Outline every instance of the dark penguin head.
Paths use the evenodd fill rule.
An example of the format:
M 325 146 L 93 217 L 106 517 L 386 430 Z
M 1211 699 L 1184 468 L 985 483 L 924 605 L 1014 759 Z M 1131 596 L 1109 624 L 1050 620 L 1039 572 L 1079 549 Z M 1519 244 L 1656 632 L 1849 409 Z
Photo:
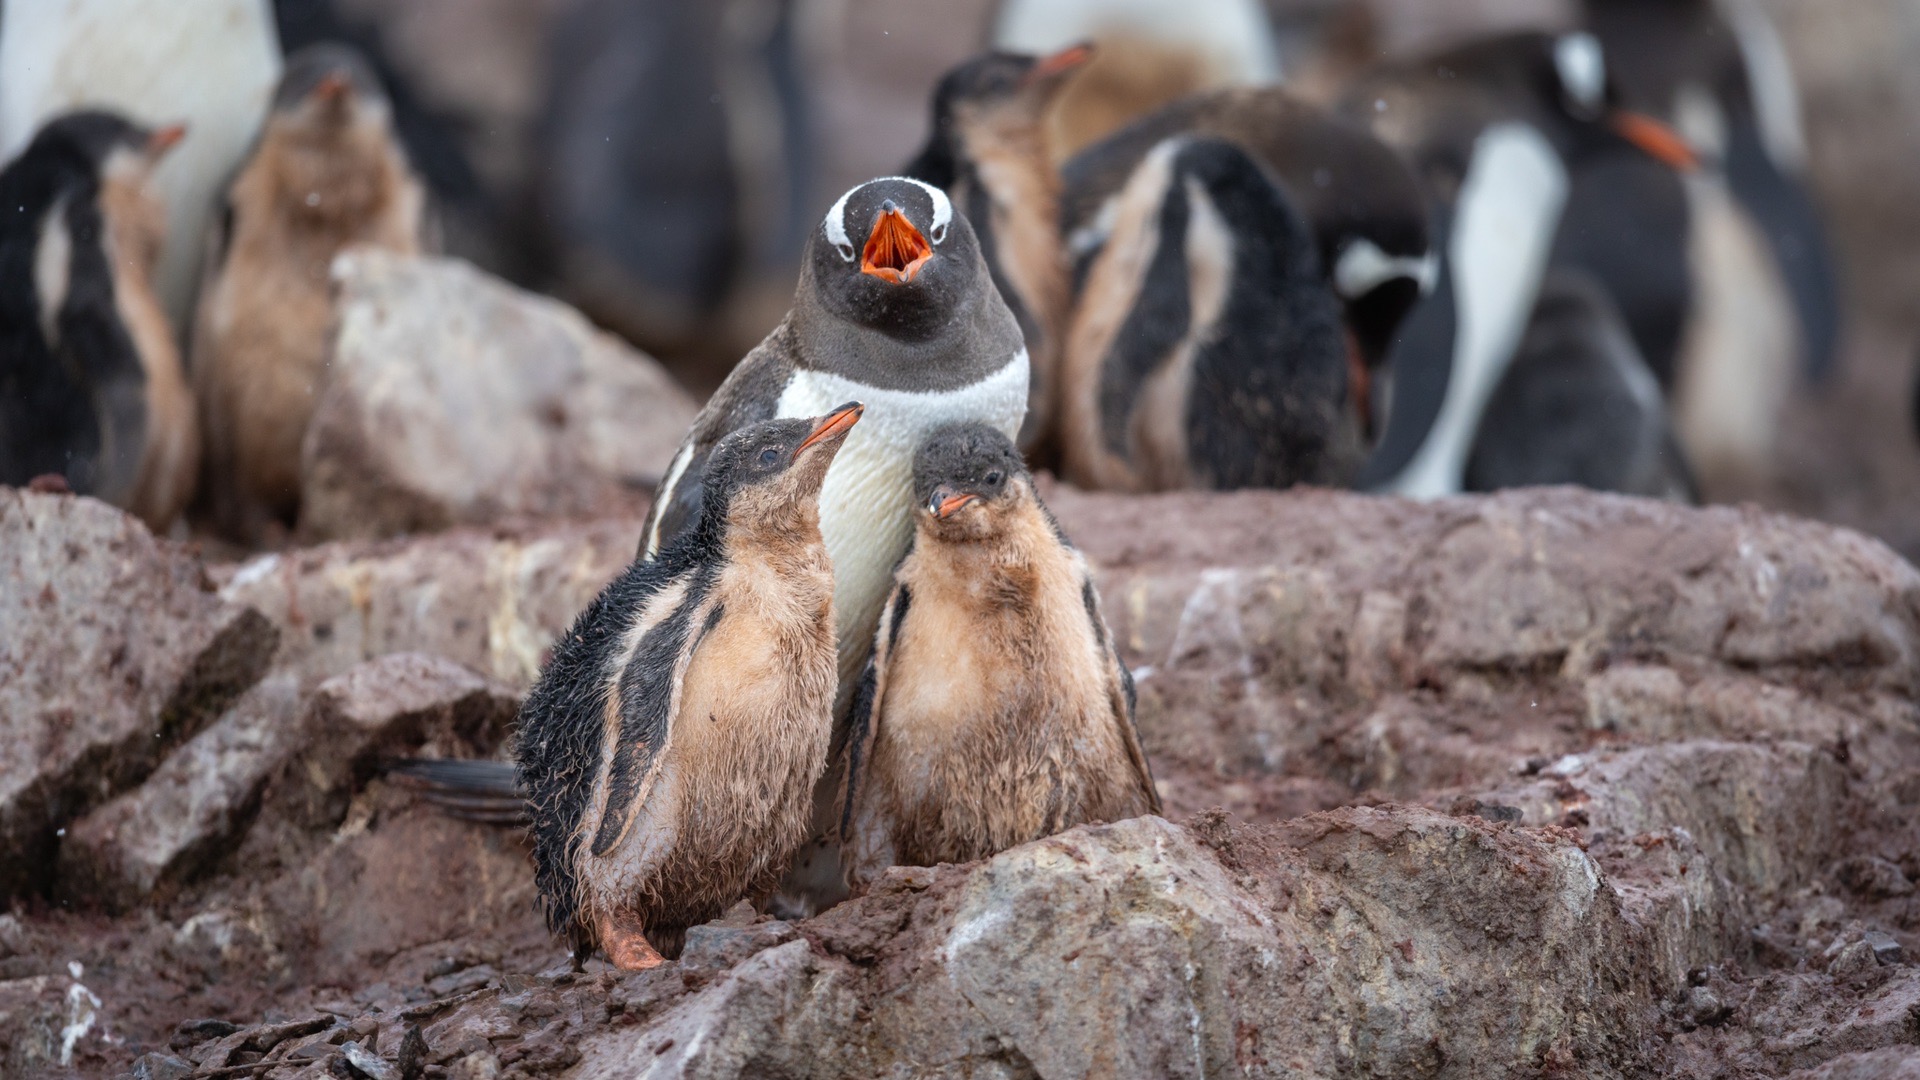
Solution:
M 932 101 L 932 126 L 928 141 L 905 173 L 943 188 L 951 187 L 964 167 L 976 165 L 978 155 L 1025 140 L 1039 139 L 1049 110 L 1070 77 L 1095 55 L 1092 44 L 1078 44 L 1046 56 L 994 51 L 978 56 L 949 71 L 936 86 Z
M 949 425 L 934 432 L 918 450 L 914 460 L 914 490 L 921 530 L 944 541 L 960 542 L 984 539 L 1000 533 L 1009 514 L 1033 502 L 1036 496 L 1021 454 L 1001 431 L 979 422 Z
M 817 531 L 818 514 L 817 499 L 830 464 L 864 410 L 862 403 L 850 402 L 819 418 L 765 420 L 730 434 L 717 445 L 706 467 L 705 486 L 707 493 L 700 530 L 711 544 L 726 536 L 789 537 L 811 526 Z
M 123 267 L 152 267 L 165 233 L 165 210 L 146 185 L 161 159 L 186 133 L 181 125 L 148 130 L 111 113 L 81 110 L 47 122 L 24 151 L 0 173 L 0 482 L 22 483 L 41 473 L 63 473 L 74 490 L 112 500 L 125 498 L 136 478 L 145 431 L 144 370 L 116 309 L 116 272 Z
M 896 177 L 871 180 L 848 191 L 835 203 L 810 238 L 792 316 L 798 365 L 842 375 L 869 386 L 937 392 L 962 387 L 1003 367 L 1022 347 L 1021 332 L 992 282 L 973 230 L 941 189 L 920 181 Z
M 343 44 L 326 43 L 309 46 L 291 55 L 275 93 L 259 153 L 272 156 L 276 201 L 293 215 L 317 221 L 359 221 L 381 206 L 393 193 L 388 161 L 402 157 L 393 128 L 391 107 L 370 62 L 359 52 Z

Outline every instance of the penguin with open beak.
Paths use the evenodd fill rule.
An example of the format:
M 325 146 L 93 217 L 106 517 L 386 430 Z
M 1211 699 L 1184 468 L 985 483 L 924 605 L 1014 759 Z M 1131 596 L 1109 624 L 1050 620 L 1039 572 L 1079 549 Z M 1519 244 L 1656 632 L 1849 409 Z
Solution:
M 1696 164 L 1686 144 L 1664 123 L 1616 107 L 1609 87 L 1604 54 L 1592 35 L 1527 33 L 1498 36 L 1376 69 L 1350 86 L 1340 108 L 1408 156 L 1438 207 L 1435 219 L 1444 255 L 1437 288 L 1411 315 L 1389 358 L 1391 401 L 1382 436 L 1357 484 L 1426 498 L 1459 491 L 1488 399 L 1515 355 L 1549 265 L 1576 267 L 1590 273 L 1617 301 L 1645 360 L 1657 373 L 1674 346 L 1693 300 L 1687 247 L 1689 219 L 1682 174 Z
M 1031 366 L 1028 414 L 1018 441 L 1027 454 L 1047 457 L 1054 418 L 1058 359 L 1069 305 L 1068 263 L 1059 234 L 1060 181 L 1051 144 L 1049 114 L 1061 91 L 1093 56 L 1093 47 L 1081 43 L 1044 57 L 994 51 L 967 61 L 946 74 L 934 89 L 929 140 L 902 174 L 942 188 L 970 221 L 997 288 L 1021 327 Z
M 1337 298 L 1321 269 L 1314 234 L 1285 191 L 1237 144 L 1213 137 L 1175 137 L 1154 148 L 1133 173 L 1115 204 L 1110 233 L 1088 271 L 1077 303 L 1062 374 L 1065 475 L 1082 486 L 1114 490 L 1283 487 L 1296 483 L 1345 485 L 1359 467 L 1365 451 L 1361 420 L 1351 398 L 1350 354 Z
M 211 246 L 192 340 L 193 374 L 207 440 L 205 492 L 215 526 L 236 540 L 257 544 L 297 520 L 301 482 L 301 448 L 309 421 L 326 384 L 326 331 L 331 314 L 329 269 L 335 254 L 350 244 L 369 244 L 405 254 L 419 252 L 425 196 L 394 133 L 390 106 L 368 61 L 346 45 L 311 45 L 290 57 L 257 148 L 228 190 L 226 210 Z
M 1114 227 L 1121 189 L 1155 146 L 1180 134 L 1230 141 L 1256 160 L 1306 218 L 1313 231 L 1321 268 L 1342 303 L 1344 321 L 1352 344 L 1350 395 L 1369 432 L 1375 426 L 1370 388 L 1381 372 L 1388 348 L 1414 303 L 1437 285 L 1438 258 L 1430 243 L 1428 199 L 1415 175 L 1398 153 L 1361 125 L 1271 87 L 1234 89 L 1193 96 L 1145 116 L 1081 151 L 1063 165 L 1062 224 L 1080 283 Z
M 24 485 L 41 473 L 63 474 L 70 488 L 130 510 L 157 531 L 165 531 L 191 498 L 200 450 L 194 408 L 171 325 L 155 293 L 152 277 L 165 233 L 167 214 L 148 186 L 155 166 L 186 134 L 181 125 L 149 130 L 108 112 L 80 111 L 51 120 L 0 176 L 0 411 L 0 483 Z
M 710 920 L 741 899 L 759 896 L 775 884 L 793 852 L 812 836 L 813 790 L 827 763 L 837 679 L 833 568 L 822 533 L 818 500 L 832 464 L 862 415 L 862 405 L 850 402 L 814 419 L 762 420 L 723 437 L 707 455 L 698 517 L 650 559 L 637 560 L 590 604 L 563 638 L 521 711 L 514 752 L 531 823 L 537 882 L 552 926 L 582 949 L 596 945 L 621 969 L 649 968 L 678 954 L 686 927 Z
M 854 704 L 841 822 L 854 886 L 863 890 L 891 866 L 967 862 L 1090 821 L 1112 821 L 1160 811 L 1160 802 L 1133 722 L 1134 687 L 1103 616 L 1087 563 L 1065 538 L 1040 498 L 1016 448 L 999 430 L 976 423 L 940 429 L 921 447 L 914 459 L 915 531 L 912 549 L 900 564 Z

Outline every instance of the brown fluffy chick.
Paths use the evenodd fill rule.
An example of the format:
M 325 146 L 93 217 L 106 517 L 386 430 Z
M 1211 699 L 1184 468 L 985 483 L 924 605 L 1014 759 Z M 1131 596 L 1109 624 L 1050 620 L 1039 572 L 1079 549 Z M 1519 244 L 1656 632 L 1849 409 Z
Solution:
M 315 405 L 324 388 L 326 335 L 330 317 L 329 269 L 336 254 L 351 244 L 369 244 L 406 254 L 419 251 L 425 190 L 412 173 L 392 127 L 391 108 L 366 59 L 345 46 L 326 44 L 303 49 L 289 59 L 258 146 L 229 189 L 226 219 L 215 242 L 196 317 L 192 368 L 206 439 L 205 491 L 216 527 L 237 539 L 259 543 L 274 522 L 290 527 L 296 520 L 301 478 L 301 446 Z
M 876 638 L 875 652 L 854 700 L 842 829 L 849 850 L 852 885 L 862 890 L 892 866 L 971 861 L 1085 822 L 1159 813 L 1160 804 L 1133 720 L 1133 684 L 1103 617 L 1087 563 L 1057 529 L 1011 441 L 990 426 L 964 423 L 937 431 L 915 456 L 916 534 L 912 550 L 901 563 Z

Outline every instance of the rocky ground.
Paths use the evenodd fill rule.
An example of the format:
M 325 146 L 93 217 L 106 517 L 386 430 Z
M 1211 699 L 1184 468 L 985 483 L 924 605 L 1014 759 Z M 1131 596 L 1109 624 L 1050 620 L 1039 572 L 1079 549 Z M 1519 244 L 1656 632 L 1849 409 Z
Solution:
M 379 773 L 394 755 L 494 753 L 549 637 L 631 552 L 637 518 L 461 528 L 412 540 L 353 540 L 214 565 L 90 499 L 0 492 L 0 712 L 15 729 L 0 748 L 0 812 L 12 913 L 0 917 L 0 1074 L 11 1076 L 969 1076 L 1920 1076 L 1920 828 L 1920 574 L 1877 541 L 1753 510 L 1698 510 L 1557 490 L 1421 504 L 1321 492 L 1130 498 L 1050 491 L 1061 521 L 1093 557 L 1114 628 L 1141 680 L 1140 721 L 1169 815 L 1081 828 L 974 865 L 898 870 L 869 896 L 796 923 L 757 918 L 747 907 L 692 933 L 683 959 L 646 974 L 572 970 L 538 918 L 524 843 L 513 830 L 449 819 Z

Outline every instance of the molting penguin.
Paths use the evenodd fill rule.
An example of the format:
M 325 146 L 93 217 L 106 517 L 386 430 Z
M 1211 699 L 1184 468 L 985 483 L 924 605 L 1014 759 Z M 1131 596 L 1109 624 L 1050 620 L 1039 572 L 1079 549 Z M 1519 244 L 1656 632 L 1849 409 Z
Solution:
M 297 514 L 301 477 L 301 447 L 313 409 L 325 385 L 326 328 L 331 314 L 329 270 L 334 256 L 349 244 L 369 244 L 404 253 L 418 252 L 425 196 L 395 138 L 385 97 L 363 58 L 345 47 L 319 44 L 291 56 L 259 146 L 230 188 L 224 225 L 215 237 L 193 335 L 193 374 L 207 437 L 206 491 L 215 524 L 234 538 L 258 543 L 273 521 L 291 527 Z
M 1439 207 L 1435 218 L 1445 252 L 1438 287 L 1412 314 L 1390 358 L 1394 390 L 1384 435 L 1358 482 L 1411 495 L 1430 496 L 1460 491 L 1465 463 L 1487 399 L 1514 354 L 1548 263 L 1586 268 L 1618 299 L 1642 352 L 1657 371 L 1689 306 L 1686 198 L 1679 171 L 1692 165 L 1690 152 L 1674 133 L 1655 120 L 1616 109 L 1609 98 L 1603 53 L 1591 35 L 1522 33 L 1497 37 L 1377 69 L 1351 87 L 1341 108 L 1407 155 Z
M 944 76 L 934 91 L 932 130 L 927 143 L 903 174 L 943 188 L 972 224 L 997 288 L 1020 324 L 1032 368 L 1028 414 L 1018 442 L 1030 454 L 1047 442 L 1054 421 L 1057 369 L 1069 301 L 1068 267 L 1058 228 L 1060 187 L 1047 128 L 1048 112 L 1068 80 L 1094 53 L 1089 46 L 1077 45 L 1045 57 L 996 52 L 969 60 Z
M 179 126 L 150 131 L 107 112 L 82 111 L 54 119 L 0 175 L 0 483 L 23 485 L 41 473 L 64 473 L 71 490 L 108 500 L 138 515 L 157 531 L 165 531 L 191 496 L 200 451 L 194 413 L 173 332 L 150 280 L 166 230 L 165 210 L 146 186 L 156 164 L 184 135 Z
M 1430 246 L 1428 199 L 1413 172 L 1394 150 L 1357 123 L 1298 100 L 1277 88 L 1231 90 L 1193 96 L 1140 119 L 1075 155 L 1062 168 L 1064 188 L 1062 226 L 1081 278 L 1113 228 L 1120 191 L 1151 150 L 1166 139 L 1183 134 L 1225 139 L 1256 159 L 1306 217 L 1315 234 L 1322 269 L 1342 301 L 1346 324 L 1357 349 L 1355 399 L 1371 427 L 1365 387 L 1379 372 L 1394 336 L 1415 302 L 1437 284 L 1437 256 Z
M 1110 236 L 1086 275 L 1069 340 L 1064 368 L 1063 431 L 1067 475 L 1082 486 L 1127 490 L 1345 484 L 1359 465 L 1364 452 L 1359 416 L 1349 397 L 1349 355 L 1336 298 L 1321 272 L 1313 235 L 1282 189 L 1238 145 L 1212 138 L 1174 138 L 1153 149 L 1119 195 Z
M 1113 821 L 1161 810 L 1133 719 L 1134 687 L 1100 609 L 1088 566 L 1041 503 L 1018 452 L 999 430 L 970 423 L 937 431 L 915 457 L 916 530 L 913 547 L 899 567 L 853 710 L 842 826 L 855 885 L 867 887 L 890 866 L 969 862 L 1091 820 Z
M 837 675 L 833 621 L 833 574 L 815 505 L 829 466 L 862 412 L 853 402 L 815 420 L 761 420 L 723 438 L 708 455 L 699 518 L 651 559 L 636 561 L 579 616 L 522 709 L 514 750 L 531 821 L 537 882 L 553 928 L 573 936 L 579 948 L 598 943 L 619 968 L 648 968 L 679 952 L 684 930 L 772 887 L 794 850 L 812 835 L 813 789 L 826 764 Z
M 1489 400 L 1465 470 L 1466 490 L 1490 491 L 1508 487 L 1571 483 L 1594 489 L 1687 502 L 1697 501 L 1692 478 L 1669 422 L 1664 395 L 1633 340 L 1612 298 L 1587 273 L 1555 268 L 1544 279 L 1532 315 L 1513 360 Z

